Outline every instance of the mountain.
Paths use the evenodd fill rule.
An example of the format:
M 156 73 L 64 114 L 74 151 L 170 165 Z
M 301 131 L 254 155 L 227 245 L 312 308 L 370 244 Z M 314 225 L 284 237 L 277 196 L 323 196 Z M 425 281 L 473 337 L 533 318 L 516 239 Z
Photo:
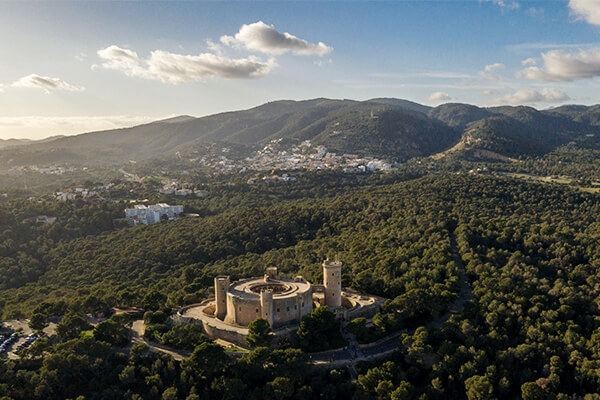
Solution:
M 133 160 L 144 160 L 202 149 L 208 143 L 230 144 L 242 148 L 248 154 L 275 139 L 290 146 L 309 139 L 315 144 L 327 146 L 328 151 L 386 158 L 390 160 L 403 161 L 413 157 L 448 154 L 450 148 L 454 157 L 471 157 L 475 149 L 511 157 L 540 155 L 586 135 L 600 133 L 600 106 L 567 106 L 540 111 L 530 107 L 499 107 L 483 108 L 468 104 L 450 103 L 433 108 L 402 99 L 380 98 L 363 101 L 318 98 L 304 101 L 286 100 L 271 102 L 246 110 L 221 113 L 204 117 L 180 116 L 128 128 L 86 133 L 81 135 L 57 137 L 44 141 L 20 142 L 10 141 L 10 146 L 0 144 L 0 169 L 16 165 L 39 164 L 66 162 L 91 166 L 117 164 Z
M 16 146 L 26 144 L 31 141 L 27 139 L 5 139 L 7 140 L 0 139 L 0 149 L 12 146 Z
M 272 102 L 247 110 L 222 113 L 201 118 L 183 116 L 128 128 L 88 133 L 56 139 L 49 143 L 32 143 L 0 152 L 0 164 L 6 165 L 10 159 L 13 165 L 34 163 L 69 162 L 96 165 L 121 162 L 132 159 L 141 160 L 192 149 L 203 143 L 223 142 L 245 145 L 251 148 L 274 139 L 284 139 L 292 143 L 310 139 L 335 151 L 395 158 L 397 153 L 401 159 L 428 154 L 439 151 L 459 138 L 458 132 L 414 109 L 427 110 L 425 106 L 417 107 L 416 103 L 388 99 L 360 102 L 349 100 L 320 99 L 293 101 L 288 100 Z

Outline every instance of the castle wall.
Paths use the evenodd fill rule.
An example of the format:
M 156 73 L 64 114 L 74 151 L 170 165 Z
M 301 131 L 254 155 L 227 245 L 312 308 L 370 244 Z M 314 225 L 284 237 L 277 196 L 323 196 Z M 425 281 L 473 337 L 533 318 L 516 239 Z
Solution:
M 227 296 L 227 314 L 225 321 L 229 323 L 246 326 L 251 322 L 261 317 L 261 307 L 259 298 L 247 299 L 228 293 Z
M 312 309 L 312 293 L 310 290 L 304 293 L 301 293 L 297 296 L 281 298 L 281 299 L 274 298 L 273 303 L 273 326 L 276 327 L 284 325 L 291 322 L 299 322 L 303 316 L 309 313 Z

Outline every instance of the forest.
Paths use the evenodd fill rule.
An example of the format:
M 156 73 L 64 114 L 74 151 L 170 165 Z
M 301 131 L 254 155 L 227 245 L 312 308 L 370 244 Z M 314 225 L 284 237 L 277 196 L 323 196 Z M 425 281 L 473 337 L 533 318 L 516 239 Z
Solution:
M 12 199 L 0 214 L 0 274 L 11 278 L 0 284 L 0 309 L 5 319 L 37 315 L 62 319 L 64 333 L 56 344 L 40 340 L 19 360 L 0 360 L 0 395 L 10 399 L 48 398 L 209 399 L 447 399 L 539 399 L 596 398 L 600 388 L 600 197 L 566 185 L 529 182 L 514 178 L 445 172 L 414 178 L 404 175 L 375 182 L 356 182 L 337 189 L 308 188 L 291 194 L 272 188 L 269 197 L 252 190 L 237 193 L 236 201 L 212 206 L 200 217 L 122 229 L 111 222 L 122 214 L 122 203 L 46 203 Z M 369 330 L 354 320 L 354 330 L 368 342 L 392 332 L 401 332 L 397 351 L 386 360 L 358 365 L 358 378 L 353 381 L 345 369 L 312 369 L 303 350 L 293 345 L 270 349 L 259 347 L 240 357 L 232 357 L 198 332 L 156 332 L 165 341 L 194 349 L 190 357 L 180 361 L 149 351 L 143 344 L 124 348 L 120 328 L 128 322 L 117 317 L 94 328 L 79 322 L 77 316 L 105 312 L 112 307 L 137 306 L 153 312 L 144 317 L 158 325 L 176 308 L 208 298 L 214 276 L 225 272 L 234 279 L 261 274 L 265 267 L 274 265 L 290 277 L 301 274 L 314 283 L 322 280 L 320 264 L 325 257 L 337 257 L 344 262 L 343 285 L 389 299 Z M 456 255 L 464 265 L 472 293 L 463 310 L 441 319 L 458 296 L 460 285 Z M 40 214 L 59 215 L 59 221 L 51 225 L 32 224 L 23 220 Z

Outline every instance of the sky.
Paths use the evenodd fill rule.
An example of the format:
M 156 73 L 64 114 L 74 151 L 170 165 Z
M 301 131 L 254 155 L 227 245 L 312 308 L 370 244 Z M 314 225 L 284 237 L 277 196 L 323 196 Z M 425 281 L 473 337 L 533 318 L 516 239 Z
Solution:
M 600 0 L 529 1 L 513 0 L 432 1 L 238 1 L 152 1 L 148 2 L 82 1 L 0 1 L 0 138 L 40 138 L 135 125 L 178 115 L 202 116 L 227 111 L 243 109 L 282 99 L 300 100 L 320 97 L 362 100 L 378 97 L 402 98 L 433 106 L 453 101 L 484 106 L 525 104 L 541 109 L 566 104 L 600 104 Z

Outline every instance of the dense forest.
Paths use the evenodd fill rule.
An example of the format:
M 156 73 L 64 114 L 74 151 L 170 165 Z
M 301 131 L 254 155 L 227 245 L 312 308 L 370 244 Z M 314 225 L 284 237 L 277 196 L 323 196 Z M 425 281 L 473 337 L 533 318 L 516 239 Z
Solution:
M 283 187 L 266 187 L 235 192 L 235 187 L 217 191 L 200 217 L 123 229 L 112 221 L 122 215 L 123 203 L 43 202 L 12 200 L 0 213 L 0 273 L 8 278 L 0 283 L 0 305 L 4 318 L 29 317 L 36 314 L 62 319 L 58 344 L 40 340 L 17 361 L 0 360 L 0 395 L 15 399 L 44 398 L 181 398 L 374 399 L 515 398 L 534 399 L 587 397 L 600 390 L 600 198 L 595 194 L 562 185 L 466 174 L 444 173 L 414 179 L 386 177 L 370 182 L 354 178 L 342 189 L 324 178 L 323 187 L 300 187 L 293 193 Z M 346 370 L 311 369 L 301 348 L 268 349 L 259 347 L 241 357 L 232 357 L 194 329 L 161 330 L 169 311 L 209 297 L 214 275 L 227 272 L 234 279 L 261 274 L 266 266 L 276 265 L 288 276 L 301 274 L 314 283 L 321 281 L 321 260 L 335 256 L 344 262 L 344 286 L 389 298 L 369 329 L 360 321 L 353 321 L 353 330 L 368 342 L 392 332 L 401 332 L 397 351 L 386 361 L 358 365 L 358 380 L 352 381 Z M 78 315 L 103 312 L 114 306 L 138 306 L 155 312 L 144 316 L 163 342 L 195 351 L 182 362 L 150 351 L 143 345 L 123 348 L 123 319 L 116 318 L 92 328 Z M 463 310 L 442 319 L 461 289 L 456 256 L 463 262 L 472 293 Z M 37 224 L 29 219 L 39 214 L 58 216 L 55 224 Z

